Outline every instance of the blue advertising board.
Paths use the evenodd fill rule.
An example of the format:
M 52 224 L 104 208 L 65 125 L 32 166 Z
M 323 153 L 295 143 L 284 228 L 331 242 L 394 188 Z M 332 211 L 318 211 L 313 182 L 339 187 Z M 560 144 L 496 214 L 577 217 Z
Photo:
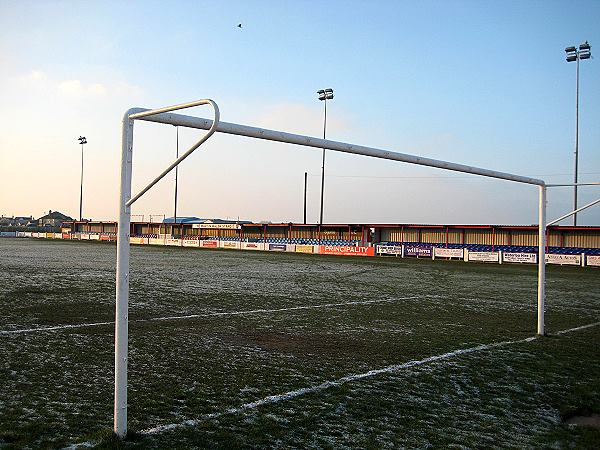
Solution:
M 431 257 L 432 253 L 432 249 L 431 247 L 423 246 L 405 245 L 405 250 L 404 252 L 405 256 L 427 257 Z
M 286 251 L 286 244 L 269 244 L 269 251 Z

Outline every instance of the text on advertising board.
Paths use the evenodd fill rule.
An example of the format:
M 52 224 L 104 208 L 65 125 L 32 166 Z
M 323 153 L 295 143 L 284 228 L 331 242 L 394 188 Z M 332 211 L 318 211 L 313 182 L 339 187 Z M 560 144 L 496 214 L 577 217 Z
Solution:
M 405 256 L 414 256 L 421 257 L 419 256 L 427 257 L 431 257 L 431 254 L 432 250 L 430 247 L 412 246 L 405 246 Z
M 581 255 L 553 254 L 547 254 L 545 259 L 546 263 L 552 264 L 569 265 L 581 265 Z
M 225 224 L 218 224 L 205 223 L 201 224 L 192 224 L 192 228 L 197 229 L 241 229 L 241 226 L 238 224 L 229 223 Z
M 434 252 L 435 257 L 453 258 L 462 258 L 463 256 L 463 249 L 461 248 L 441 248 L 435 247 Z
M 347 256 L 374 256 L 374 247 L 341 246 L 337 246 L 323 245 L 319 247 L 320 254 L 325 254 Z
M 473 252 L 469 251 L 468 254 L 468 261 L 487 262 L 499 262 L 499 252 Z
M 377 252 L 381 254 L 387 254 L 398 255 L 402 254 L 402 246 L 388 245 L 378 245 L 377 248 Z
M 272 251 L 286 251 L 286 244 L 269 244 L 269 250 Z
M 533 253 L 513 252 L 507 252 L 503 254 L 503 261 L 511 263 L 533 263 L 533 264 L 537 263 L 537 254 Z

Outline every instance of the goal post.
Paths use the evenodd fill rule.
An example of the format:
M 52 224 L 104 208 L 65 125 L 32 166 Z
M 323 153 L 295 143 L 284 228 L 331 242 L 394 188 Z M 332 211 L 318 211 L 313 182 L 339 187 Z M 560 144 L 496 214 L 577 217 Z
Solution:
M 220 121 L 219 109 L 215 102 L 209 99 L 204 99 L 193 102 L 152 110 L 140 108 L 133 108 L 127 111 L 123 117 L 117 255 L 116 283 L 115 336 L 115 381 L 114 404 L 114 433 L 122 439 L 127 433 L 127 374 L 128 352 L 128 314 L 131 205 L 216 132 L 286 143 L 414 164 L 537 186 L 539 190 L 539 206 L 538 210 L 539 224 L 537 327 L 537 335 L 544 335 L 544 310 L 546 219 L 546 185 L 543 180 L 507 173 L 365 146 L 357 145 L 284 132 Z M 131 195 L 132 181 L 133 128 L 135 119 L 209 131 L 185 153 L 171 164 L 157 177 L 133 197 Z M 212 105 L 214 112 L 214 120 L 172 113 L 172 111 L 207 104 Z

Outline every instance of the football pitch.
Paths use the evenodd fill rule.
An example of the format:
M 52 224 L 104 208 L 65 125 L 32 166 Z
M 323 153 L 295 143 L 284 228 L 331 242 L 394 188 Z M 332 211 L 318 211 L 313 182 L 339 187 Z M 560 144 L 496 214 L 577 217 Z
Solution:
M 564 424 L 571 415 L 600 413 L 600 270 L 551 266 L 547 267 L 546 337 L 536 338 L 537 267 L 393 258 L 363 258 L 160 247 L 132 247 L 129 322 L 129 436 L 123 443 L 112 440 L 114 342 L 115 244 L 0 238 L 0 448 L 122 447 L 126 448 L 255 447 L 284 448 L 599 448 L 600 430 Z

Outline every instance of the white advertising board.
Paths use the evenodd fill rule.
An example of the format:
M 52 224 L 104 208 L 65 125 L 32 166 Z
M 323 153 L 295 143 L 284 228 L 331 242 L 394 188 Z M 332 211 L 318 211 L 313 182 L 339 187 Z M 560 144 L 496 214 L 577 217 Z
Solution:
M 600 256 L 598 255 L 587 255 L 586 261 L 586 265 L 591 266 L 600 266 Z
M 90 240 L 100 240 L 100 235 L 98 234 L 90 234 Z
M 219 241 L 219 247 L 223 248 L 232 249 L 240 249 L 240 242 L 238 241 Z M 213 241 L 206 241 L 202 244 L 204 244 L 208 242 L 215 242 Z M 206 247 L 206 244 L 202 246 Z
M 468 261 L 489 262 L 499 262 L 499 252 L 474 252 L 468 251 Z
M 537 263 L 537 254 L 533 253 L 515 252 L 504 252 L 502 258 L 503 262 L 514 263 L 529 263 L 533 264 Z
M 180 239 L 167 238 L 165 242 L 165 245 L 170 246 L 181 246 L 182 244 L 182 240 Z
M 199 247 L 200 245 L 199 240 L 195 239 L 184 239 L 182 242 L 182 246 L 185 247 Z
M 243 242 L 240 247 L 244 250 L 264 250 L 264 243 L 247 242 Z
M 54 239 L 61 239 L 63 238 L 62 233 L 54 233 Z
M 90 235 L 85 233 L 81 233 L 83 234 L 80 234 L 80 239 L 83 240 L 88 240 L 90 239 Z
M 545 262 L 549 264 L 572 265 L 581 265 L 581 255 L 576 255 L 554 254 L 546 254 Z
M 400 255 L 402 254 L 402 246 L 390 245 L 377 245 L 377 253 L 379 254 Z
M 286 252 L 295 252 L 296 248 L 296 244 L 286 244 Z
M 165 245 L 165 239 L 161 238 L 149 238 L 148 243 L 151 245 Z
M 241 225 L 233 223 L 216 224 L 212 223 L 203 223 L 201 224 L 192 224 L 192 228 L 195 229 L 241 229 Z
M 434 255 L 437 259 L 437 257 L 448 258 L 463 258 L 463 250 L 462 248 L 458 249 L 454 248 L 441 248 L 435 247 L 434 250 Z

